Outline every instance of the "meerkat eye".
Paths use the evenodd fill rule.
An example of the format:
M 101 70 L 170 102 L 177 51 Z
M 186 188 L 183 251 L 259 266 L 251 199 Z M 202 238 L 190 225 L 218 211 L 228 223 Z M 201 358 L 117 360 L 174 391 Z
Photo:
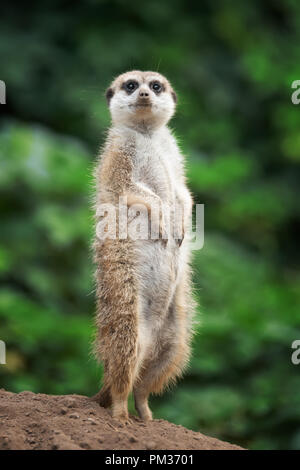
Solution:
M 156 93 L 160 93 L 162 90 L 162 85 L 157 81 L 151 83 L 150 88 Z
M 137 82 L 133 80 L 130 80 L 124 84 L 124 88 L 128 93 L 132 93 L 134 91 L 138 88 L 138 84 Z

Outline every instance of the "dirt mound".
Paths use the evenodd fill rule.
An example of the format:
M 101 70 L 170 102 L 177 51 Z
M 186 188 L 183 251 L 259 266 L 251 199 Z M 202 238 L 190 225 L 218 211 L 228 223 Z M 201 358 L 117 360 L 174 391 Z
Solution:
M 132 424 L 124 426 L 112 418 L 108 410 L 102 408 L 89 398 L 76 395 L 55 396 L 40 394 L 36 394 L 27 391 L 17 394 L 0 390 L 0 449 L 75 449 L 107 449 L 111 450 L 128 449 L 136 450 L 141 449 L 180 449 L 184 450 L 205 449 L 240 449 L 239 447 L 214 439 L 162 420 L 155 420 L 149 423 L 144 423 L 136 417 L 132 417 Z

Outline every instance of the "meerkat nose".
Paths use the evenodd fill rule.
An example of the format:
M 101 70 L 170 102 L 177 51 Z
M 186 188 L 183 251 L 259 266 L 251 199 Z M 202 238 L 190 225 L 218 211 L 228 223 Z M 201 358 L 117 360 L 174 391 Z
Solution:
M 139 92 L 139 96 L 144 98 L 149 97 L 149 95 L 148 91 L 144 90 L 142 90 Z

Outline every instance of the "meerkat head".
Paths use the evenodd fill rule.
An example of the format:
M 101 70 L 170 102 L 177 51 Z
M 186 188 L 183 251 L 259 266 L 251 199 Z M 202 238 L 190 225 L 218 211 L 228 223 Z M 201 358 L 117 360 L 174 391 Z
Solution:
M 168 80 L 163 76 L 156 72 L 131 71 L 123 74 L 116 78 L 106 92 L 106 96 L 112 118 L 113 124 L 119 124 L 133 128 L 152 130 L 156 129 L 166 124 L 174 114 L 177 100 L 176 95 Z

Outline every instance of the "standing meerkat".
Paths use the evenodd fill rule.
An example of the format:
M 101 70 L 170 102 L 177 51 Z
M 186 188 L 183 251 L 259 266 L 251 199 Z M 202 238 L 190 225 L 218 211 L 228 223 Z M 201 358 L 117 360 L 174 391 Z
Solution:
M 128 422 L 128 395 L 133 390 L 136 409 L 141 419 L 152 420 L 152 414 L 148 405 L 149 394 L 161 392 L 181 374 L 189 359 L 193 305 L 189 261 L 189 243 L 184 234 L 187 229 L 192 207 L 192 199 L 185 181 L 183 158 L 167 123 L 174 114 L 176 105 L 176 95 L 169 82 L 165 77 L 155 72 L 132 71 L 121 75 L 113 81 L 106 94 L 111 116 L 112 124 L 95 170 L 96 189 L 96 212 L 104 204 L 111 204 L 119 217 L 119 197 L 126 198 L 128 208 L 141 204 L 147 208 L 146 222 L 157 229 L 158 237 L 154 238 L 135 239 L 130 236 L 100 239 L 96 236 L 94 244 L 94 257 L 97 268 L 96 277 L 97 312 L 96 319 L 98 333 L 95 342 L 96 353 L 104 365 L 104 380 L 102 388 L 95 398 L 101 406 L 112 406 L 113 417 Z M 182 235 L 177 236 L 167 223 L 166 207 L 171 214 L 168 220 L 183 223 Z M 159 208 L 159 216 L 155 221 L 152 217 L 153 207 Z M 175 213 L 174 206 L 183 209 Z M 101 219 L 97 214 L 96 221 Z

